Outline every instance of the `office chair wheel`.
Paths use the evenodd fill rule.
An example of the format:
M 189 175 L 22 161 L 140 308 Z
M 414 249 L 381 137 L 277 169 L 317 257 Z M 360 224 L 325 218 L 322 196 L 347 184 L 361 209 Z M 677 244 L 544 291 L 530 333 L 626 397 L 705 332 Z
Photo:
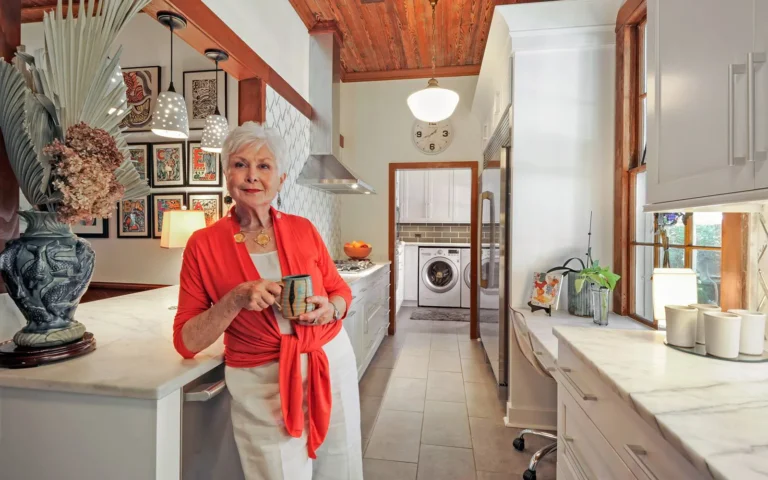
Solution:
M 519 451 L 523 451 L 525 448 L 525 443 L 524 438 L 520 437 L 514 439 L 513 444 L 514 448 Z
M 531 470 L 526 470 L 523 474 L 523 480 L 536 480 L 536 472 Z

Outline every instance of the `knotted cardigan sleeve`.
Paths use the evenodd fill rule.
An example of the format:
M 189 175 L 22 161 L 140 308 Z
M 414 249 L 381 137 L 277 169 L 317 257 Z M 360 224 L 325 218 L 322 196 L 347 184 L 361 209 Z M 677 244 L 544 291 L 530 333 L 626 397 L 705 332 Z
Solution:
M 182 329 L 186 322 L 209 309 L 213 303 L 205 288 L 198 258 L 199 253 L 194 234 L 188 242 L 183 254 L 183 260 L 180 275 L 180 282 L 178 306 L 174 321 L 173 332 L 173 344 L 178 353 L 185 359 L 193 358 L 198 352 L 191 351 L 183 344 Z
M 311 222 L 307 222 L 311 229 L 313 239 L 316 246 L 318 257 L 318 266 L 323 277 L 323 285 L 329 298 L 333 296 L 340 296 L 345 300 L 346 306 L 346 310 L 343 314 L 342 319 L 346 318 L 347 313 L 351 304 L 352 297 L 350 287 L 341 277 L 329 252 L 322 238 L 316 228 Z

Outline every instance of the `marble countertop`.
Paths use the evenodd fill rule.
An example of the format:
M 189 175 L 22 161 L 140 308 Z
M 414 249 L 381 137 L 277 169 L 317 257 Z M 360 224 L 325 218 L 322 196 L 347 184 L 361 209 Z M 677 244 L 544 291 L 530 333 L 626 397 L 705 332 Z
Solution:
M 385 261 L 383 262 L 374 262 L 374 266 L 368 269 L 362 271 L 358 273 L 341 273 L 340 271 L 340 276 L 350 285 L 351 285 L 360 280 L 363 279 L 380 270 L 384 267 L 392 263 L 389 261 Z
M 768 363 L 748 364 L 695 356 L 674 350 L 664 345 L 665 333 L 654 331 L 595 330 L 569 327 L 555 327 L 555 335 L 572 348 L 579 357 L 614 389 L 621 398 L 699 470 L 706 478 L 731 479 L 766 478 L 768 474 Z

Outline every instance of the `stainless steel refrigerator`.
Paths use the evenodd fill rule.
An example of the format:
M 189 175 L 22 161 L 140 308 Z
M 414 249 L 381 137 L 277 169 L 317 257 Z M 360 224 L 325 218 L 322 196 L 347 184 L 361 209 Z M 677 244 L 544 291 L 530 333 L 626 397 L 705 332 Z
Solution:
M 481 246 L 478 259 L 480 284 L 480 317 L 479 328 L 481 341 L 499 386 L 508 385 L 509 365 L 509 330 L 510 320 L 507 305 L 509 278 L 508 263 L 510 251 L 510 239 L 509 224 L 511 208 L 510 200 L 511 174 L 511 108 L 508 107 L 489 142 L 484 154 L 484 168 L 480 180 L 480 190 Z M 499 161 L 499 166 L 495 167 L 495 161 Z

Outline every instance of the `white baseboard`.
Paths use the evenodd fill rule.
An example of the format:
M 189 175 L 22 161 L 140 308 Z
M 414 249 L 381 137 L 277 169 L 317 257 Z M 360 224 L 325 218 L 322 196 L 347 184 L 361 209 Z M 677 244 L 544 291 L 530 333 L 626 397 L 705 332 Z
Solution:
M 511 403 L 507 402 L 507 415 L 503 418 L 507 427 L 522 428 L 557 431 L 557 410 L 545 410 L 525 408 L 513 408 Z

